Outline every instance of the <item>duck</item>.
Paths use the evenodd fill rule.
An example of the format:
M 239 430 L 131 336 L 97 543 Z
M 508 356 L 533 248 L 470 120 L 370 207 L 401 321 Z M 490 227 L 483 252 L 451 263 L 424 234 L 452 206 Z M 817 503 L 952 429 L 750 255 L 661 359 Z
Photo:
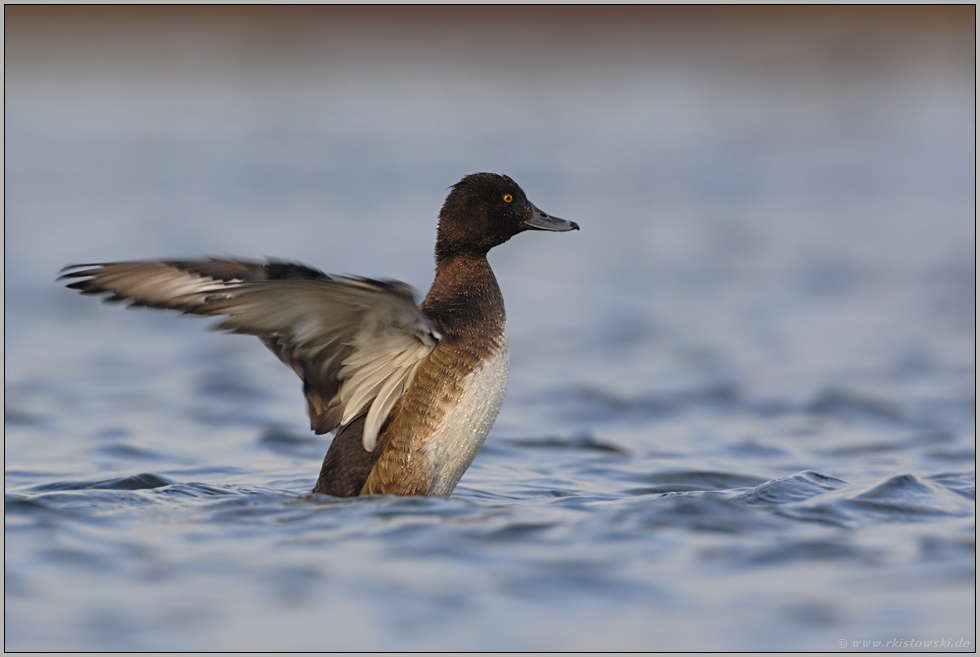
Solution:
M 453 184 L 440 212 L 435 247 L 436 273 L 430 290 L 418 305 L 413 287 L 396 280 L 330 275 L 303 264 L 270 258 L 265 261 L 213 257 L 184 260 L 154 260 L 68 265 L 57 279 L 86 295 L 103 295 L 104 301 L 222 318 L 216 329 L 255 336 L 301 378 L 312 430 L 317 434 L 336 432 L 325 456 L 313 493 L 342 497 L 365 495 L 450 496 L 481 448 L 501 408 L 509 375 L 507 324 L 502 294 L 487 258 L 488 251 L 524 231 L 564 232 L 580 229 L 577 223 L 548 215 L 536 207 L 511 177 L 490 173 L 474 173 Z

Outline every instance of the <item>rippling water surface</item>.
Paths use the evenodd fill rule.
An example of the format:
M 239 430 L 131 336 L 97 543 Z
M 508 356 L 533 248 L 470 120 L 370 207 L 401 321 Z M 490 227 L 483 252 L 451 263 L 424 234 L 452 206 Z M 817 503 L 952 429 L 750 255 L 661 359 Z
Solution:
M 826 13 L 818 20 L 745 14 L 722 19 L 665 11 L 497 15 L 335 13 L 119 15 L 8 14 L 6 22 L 5 205 L 5 645 L 8 650 L 601 650 L 829 650 L 894 646 L 975 649 L 975 412 L 974 43 L 972 7 L 916 16 Z M 347 500 L 309 494 L 330 439 L 309 432 L 299 381 L 254 339 L 208 332 L 206 321 L 102 306 L 52 282 L 66 263 L 202 254 L 292 258 L 331 272 L 399 278 L 424 291 L 431 281 L 435 218 L 450 183 L 481 169 L 509 173 L 541 209 L 581 224 L 579 234 L 523 234 L 490 254 L 508 309 L 512 355 L 509 395 L 486 445 L 450 499 L 371 497 Z

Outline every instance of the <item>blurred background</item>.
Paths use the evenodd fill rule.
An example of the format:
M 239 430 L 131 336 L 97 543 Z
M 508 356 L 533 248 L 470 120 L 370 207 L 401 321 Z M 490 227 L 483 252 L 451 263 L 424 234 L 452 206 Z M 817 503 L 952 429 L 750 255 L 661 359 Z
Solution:
M 394 649 L 834 649 L 837 640 L 888 632 L 974 634 L 971 515 L 975 448 L 975 9 L 974 5 L 826 7 L 149 7 L 5 6 L 5 485 L 19 505 L 7 524 L 7 648 L 19 649 Z M 436 220 L 449 186 L 477 170 L 509 174 L 543 211 L 580 223 L 578 234 L 522 234 L 490 255 L 507 304 L 512 359 L 508 397 L 486 447 L 457 490 L 411 538 L 388 534 L 390 503 L 344 507 L 345 535 L 323 534 L 324 510 L 279 526 L 280 510 L 311 487 L 329 439 L 310 436 L 298 380 L 252 340 L 207 333 L 204 322 L 105 308 L 54 283 L 58 270 L 70 263 L 206 255 L 294 259 L 332 273 L 397 278 L 424 292 L 432 281 Z M 650 521 L 655 494 L 748 487 L 809 470 L 866 488 L 909 475 L 888 489 L 958 523 L 939 530 L 908 509 L 889 521 L 853 514 L 851 492 L 826 504 L 848 530 L 801 549 L 803 526 L 709 505 Z M 197 514 L 147 497 L 87 498 L 94 481 L 150 472 L 149 491 L 178 489 Z M 253 535 L 208 504 L 220 488 L 264 509 Z M 375 571 L 405 539 L 412 547 L 399 568 Z M 66 515 L 46 516 L 49 507 L 101 518 L 99 531 Z M 583 517 L 532 500 L 576 499 Z M 630 457 L 610 468 L 590 460 L 601 450 Z M 735 526 L 721 548 L 702 531 Z M 480 533 L 490 502 L 497 522 L 492 539 Z M 326 577 L 340 553 L 353 575 Z M 781 499 L 788 504 L 824 490 L 817 486 Z M 317 641 L 327 611 L 331 641 Z M 281 491 L 261 499 L 249 484 Z M 551 526 L 557 538 L 520 529 Z M 49 497 L 68 487 L 82 498 Z M 871 562 L 878 575 L 854 579 Z
M 5 292 L 15 314 L 47 301 L 88 315 L 102 312 L 50 286 L 51 274 L 70 262 L 204 254 L 291 257 L 332 272 L 395 277 L 427 290 L 436 217 L 447 188 L 467 173 L 486 170 L 514 176 L 537 206 L 585 226 L 580 236 L 554 241 L 534 234 L 492 254 L 511 311 L 513 335 L 547 340 L 595 330 L 599 339 L 620 345 L 625 367 L 638 362 L 628 347 L 647 346 L 658 332 L 676 330 L 692 342 L 723 340 L 749 323 L 753 341 L 712 362 L 751 357 L 775 377 L 786 362 L 772 342 L 780 322 L 799 320 L 799 357 L 819 368 L 826 347 L 848 362 L 896 336 L 885 306 L 915 315 L 922 349 L 973 324 L 974 26 L 970 6 L 818 8 L 592 7 L 239 7 L 7 7 L 6 11 Z M 533 284 L 521 280 L 518 265 L 537 272 Z M 879 334 L 861 344 L 854 331 Z

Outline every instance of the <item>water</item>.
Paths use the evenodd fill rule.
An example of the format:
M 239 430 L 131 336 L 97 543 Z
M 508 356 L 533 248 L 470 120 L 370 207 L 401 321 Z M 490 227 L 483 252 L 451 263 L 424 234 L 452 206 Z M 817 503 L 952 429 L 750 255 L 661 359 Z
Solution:
M 5 648 L 11 650 L 795 650 L 875 649 L 864 641 L 946 641 L 939 648 L 975 650 L 975 296 L 973 23 L 949 18 L 962 8 L 917 18 L 703 21 L 652 12 L 554 20 L 532 12 L 511 23 L 492 13 L 475 23 L 430 13 L 403 24 L 353 13 L 280 20 L 209 13 L 156 22 L 10 19 L 6 21 L 5 212 Z M 207 321 L 99 305 L 52 282 L 66 263 L 207 254 L 291 258 L 334 272 L 399 278 L 424 291 L 431 281 L 435 218 L 450 183 L 480 169 L 510 174 L 542 210 L 580 223 L 579 234 L 522 234 L 490 255 L 508 306 L 512 363 L 508 397 L 485 446 L 450 500 L 378 497 L 342 500 L 309 494 L 330 438 L 309 433 L 299 381 L 254 339 L 208 332 Z

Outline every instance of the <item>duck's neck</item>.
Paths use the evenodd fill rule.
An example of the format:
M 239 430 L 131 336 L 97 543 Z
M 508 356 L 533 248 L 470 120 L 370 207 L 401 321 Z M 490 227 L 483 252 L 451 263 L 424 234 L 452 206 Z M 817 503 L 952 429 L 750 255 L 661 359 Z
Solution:
M 436 277 L 430 290 L 420 308 L 440 321 L 445 331 L 452 333 L 479 328 L 486 333 L 505 324 L 505 315 L 503 299 L 496 280 L 485 254 L 473 253 L 462 253 L 439 258 Z

